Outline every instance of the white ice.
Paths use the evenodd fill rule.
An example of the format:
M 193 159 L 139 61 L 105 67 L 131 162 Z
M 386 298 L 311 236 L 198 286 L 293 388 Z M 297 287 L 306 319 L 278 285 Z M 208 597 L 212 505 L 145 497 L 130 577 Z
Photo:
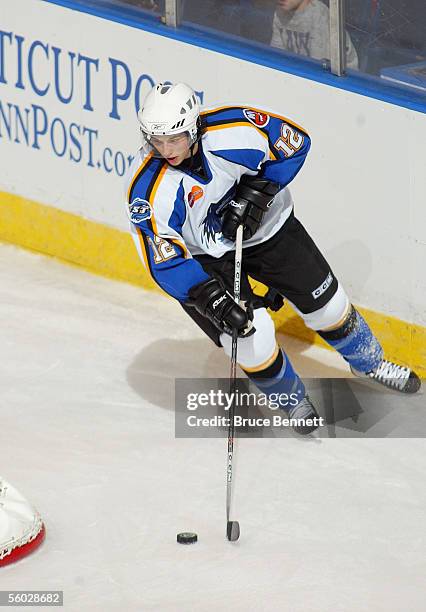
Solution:
M 335 439 L 247 439 L 238 441 L 234 516 L 241 524 L 241 539 L 232 545 L 225 538 L 225 499 L 226 439 L 174 439 L 173 385 L 175 377 L 228 376 L 228 361 L 219 349 L 214 348 L 171 299 L 99 277 L 45 257 L 2 244 L 0 248 L 0 348 L 1 474 L 41 511 L 48 531 L 45 543 L 34 555 L 0 570 L 0 589 L 63 590 L 65 611 L 170 611 L 401 612 L 426 610 L 426 530 L 425 439 L 344 437 Z M 345 376 L 347 371 L 338 355 L 282 336 L 281 341 L 304 376 Z M 200 541 L 191 547 L 176 544 L 176 532 L 197 531 Z

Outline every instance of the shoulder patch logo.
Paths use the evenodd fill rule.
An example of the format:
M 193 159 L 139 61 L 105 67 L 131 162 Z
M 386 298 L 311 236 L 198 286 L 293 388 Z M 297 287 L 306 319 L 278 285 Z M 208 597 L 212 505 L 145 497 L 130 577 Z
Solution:
M 147 220 L 151 218 L 152 214 L 152 209 L 150 203 L 147 201 L 136 196 L 129 206 L 130 218 L 131 222 L 136 224 Z
M 191 208 L 192 208 L 196 201 L 203 197 L 204 193 L 203 189 L 199 186 L 198 185 L 194 185 L 191 190 L 188 196 L 188 203 Z
M 259 128 L 263 128 L 269 123 L 270 117 L 266 113 L 262 113 L 258 111 L 251 109 L 244 109 L 243 112 L 246 118 L 254 125 Z

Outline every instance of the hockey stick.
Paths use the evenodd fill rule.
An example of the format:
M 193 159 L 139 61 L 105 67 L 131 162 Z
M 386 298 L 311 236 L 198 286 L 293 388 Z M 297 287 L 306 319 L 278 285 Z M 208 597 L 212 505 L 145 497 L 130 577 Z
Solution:
M 234 445 L 234 423 L 236 396 L 236 375 L 238 330 L 233 328 L 232 339 L 231 368 L 230 373 L 230 389 L 232 400 L 229 415 L 228 440 L 227 484 L 226 510 L 227 518 L 227 539 L 231 541 L 239 540 L 240 530 L 239 522 L 230 520 L 230 516 L 232 493 L 232 477 Z M 235 255 L 234 288 L 234 299 L 238 304 L 240 301 L 240 289 L 242 258 L 242 249 L 243 227 L 241 224 L 237 229 Z

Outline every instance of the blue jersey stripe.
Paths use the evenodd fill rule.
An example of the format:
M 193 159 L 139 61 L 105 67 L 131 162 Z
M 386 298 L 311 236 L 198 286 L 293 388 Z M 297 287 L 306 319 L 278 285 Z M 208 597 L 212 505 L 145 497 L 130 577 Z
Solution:
M 259 170 L 259 166 L 264 157 L 264 152 L 254 149 L 230 149 L 226 150 L 212 150 L 211 153 L 228 161 L 244 166 L 250 170 L 257 171 Z
M 165 162 L 164 160 L 152 157 L 142 167 L 132 182 L 129 192 L 128 202 L 131 203 L 135 197 L 138 197 L 148 201 L 154 184 Z
M 168 224 L 170 228 L 174 230 L 181 235 L 182 231 L 182 227 L 186 219 L 186 208 L 184 198 L 185 194 L 183 184 L 183 179 L 182 179 L 179 186 L 174 203 L 174 207 L 169 219 Z

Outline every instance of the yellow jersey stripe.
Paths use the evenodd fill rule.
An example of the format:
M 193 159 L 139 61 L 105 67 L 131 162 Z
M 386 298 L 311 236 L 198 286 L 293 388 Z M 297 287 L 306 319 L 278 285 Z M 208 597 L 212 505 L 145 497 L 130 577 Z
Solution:
M 170 241 L 180 247 L 183 251 L 184 255 L 184 258 L 188 258 L 188 251 L 186 246 L 181 242 L 177 239 L 174 238 Z
M 148 273 L 151 274 L 149 263 L 148 255 L 146 251 L 145 242 L 144 242 L 142 230 L 139 228 L 137 228 L 137 233 L 139 242 L 141 246 L 141 250 L 143 257 L 145 265 L 145 267 Z
M 152 227 L 155 234 L 158 235 L 157 225 L 155 220 L 154 209 L 154 202 L 157 191 L 167 169 L 167 164 L 164 164 L 160 171 L 158 176 L 154 184 L 149 197 L 149 202 L 151 205 L 152 214 L 151 219 Z
M 136 172 L 131 181 L 130 184 L 127 194 L 127 202 L 130 203 L 130 195 L 134 184 L 139 176 L 140 173 L 153 156 L 153 152 L 150 152 L 146 158 L 143 161 Z
M 301 126 L 300 126 L 291 120 L 283 116 L 261 109 L 259 109 L 253 106 L 241 106 L 242 109 L 246 109 L 253 110 L 260 113 L 269 115 L 270 116 L 279 119 L 288 123 L 307 134 L 307 130 Z M 201 113 L 202 117 L 204 115 L 208 116 L 210 113 L 214 113 L 223 110 L 231 109 L 236 108 L 240 108 L 233 105 L 227 105 L 219 107 L 212 109 L 210 109 Z
M 259 134 L 261 134 L 263 138 L 269 142 L 268 136 L 261 130 L 247 120 L 248 121 L 240 121 L 231 123 L 227 123 L 222 125 L 212 126 L 206 128 L 206 131 L 210 131 L 221 130 L 234 127 L 247 127 L 247 125 L 250 125 L 257 130 Z M 274 160 L 278 159 L 269 146 L 269 148 L 270 154 Z

